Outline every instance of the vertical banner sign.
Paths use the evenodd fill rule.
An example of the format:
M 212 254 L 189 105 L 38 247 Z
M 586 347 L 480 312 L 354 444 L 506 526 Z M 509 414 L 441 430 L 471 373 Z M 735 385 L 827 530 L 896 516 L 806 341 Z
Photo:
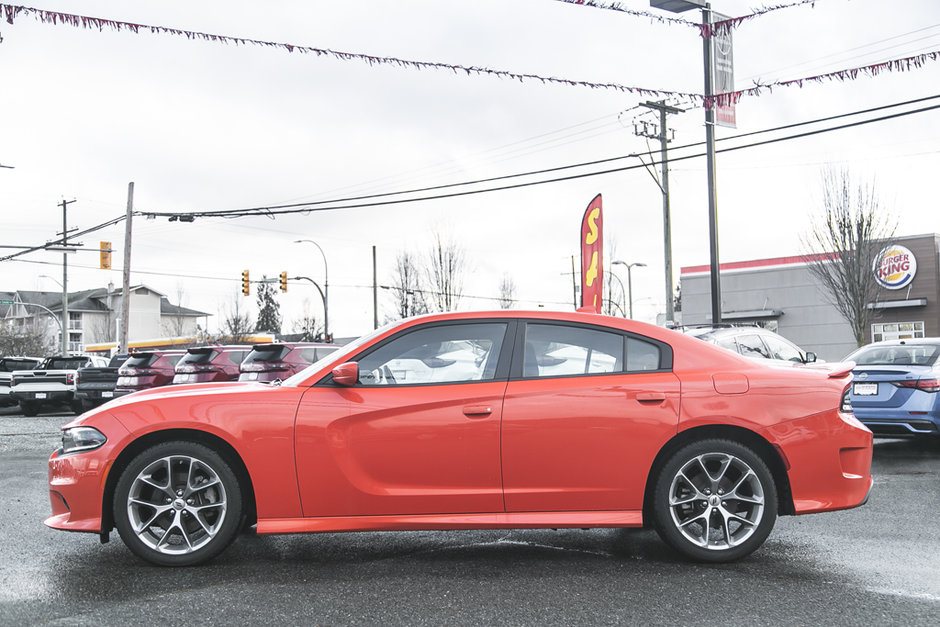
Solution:
M 712 31 L 712 56 L 714 67 L 713 79 L 714 93 L 719 94 L 729 93 L 735 90 L 734 77 L 732 28 L 730 26 Z M 736 128 L 736 112 L 734 103 L 724 103 L 715 107 L 715 124 L 726 127 Z M 712 11 L 712 23 L 729 19 L 729 17 Z
M 593 309 L 597 313 L 601 313 L 603 301 L 602 287 L 603 283 L 603 253 L 602 248 L 603 234 L 602 197 L 599 193 L 591 202 L 586 209 L 582 220 L 581 231 L 581 282 L 582 288 L 581 307 Z

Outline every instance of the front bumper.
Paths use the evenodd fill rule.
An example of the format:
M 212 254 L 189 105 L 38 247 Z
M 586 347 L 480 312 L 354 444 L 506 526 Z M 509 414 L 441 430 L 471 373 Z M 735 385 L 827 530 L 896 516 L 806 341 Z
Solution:
M 108 441 L 96 450 L 62 455 L 61 449 L 53 452 L 49 459 L 48 476 L 52 514 L 43 523 L 49 527 L 62 530 L 97 533 L 101 532 L 102 510 L 107 480 L 123 441 L 128 435 L 127 430 L 115 419 L 107 414 L 96 414 L 93 426 L 106 435 Z

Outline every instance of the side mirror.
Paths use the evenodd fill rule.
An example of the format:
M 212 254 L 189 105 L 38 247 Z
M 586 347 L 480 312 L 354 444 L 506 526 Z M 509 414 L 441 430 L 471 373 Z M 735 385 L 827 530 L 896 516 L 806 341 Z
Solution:
M 816 353 L 812 352 L 807 352 L 806 354 L 805 363 L 812 363 L 816 362 L 817 358 L 817 357 Z
M 355 362 L 346 362 L 335 367 L 332 371 L 333 382 L 338 385 L 348 387 L 353 386 L 358 382 L 359 374 L 358 364 Z

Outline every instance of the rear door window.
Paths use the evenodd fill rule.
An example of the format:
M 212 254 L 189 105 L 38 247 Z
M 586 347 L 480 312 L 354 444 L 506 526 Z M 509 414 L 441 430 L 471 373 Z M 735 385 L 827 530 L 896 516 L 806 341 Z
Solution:
M 530 323 L 526 325 L 524 350 L 523 377 L 547 377 L 621 372 L 623 370 L 624 336 L 619 334 L 581 327 L 538 323 Z

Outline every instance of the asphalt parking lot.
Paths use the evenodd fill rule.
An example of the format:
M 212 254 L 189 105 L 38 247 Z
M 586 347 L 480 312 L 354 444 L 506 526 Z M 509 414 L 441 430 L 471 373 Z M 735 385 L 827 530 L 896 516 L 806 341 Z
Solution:
M 549 624 L 846 625 L 940 625 L 940 441 L 876 440 L 874 468 L 876 483 L 869 503 L 862 508 L 820 515 L 780 518 L 765 547 L 738 564 L 713 566 L 684 562 L 648 530 L 568 530 L 362 533 L 297 536 L 243 536 L 220 558 L 201 568 L 159 569 L 136 559 L 113 533 L 110 544 L 100 545 L 95 535 L 56 532 L 41 525 L 49 510 L 46 482 L 46 457 L 57 444 L 57 429 L 72 417 L 64 413 L 28 418 L 0 408 L 0 547 L 0 625 L 62 624 L 73 625 L 226 623 L 231 624 L 439 625 L 446 624 L 544 625 Z

